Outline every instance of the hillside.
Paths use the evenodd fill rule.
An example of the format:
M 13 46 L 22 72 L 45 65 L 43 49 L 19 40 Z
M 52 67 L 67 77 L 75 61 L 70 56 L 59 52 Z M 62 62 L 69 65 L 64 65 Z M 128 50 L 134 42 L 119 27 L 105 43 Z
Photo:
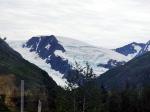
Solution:
M 0 109 L 3 107 L 7 107 L 8 110 L 17 112 L 20 111 L 20 84 L 21 80 L 24 80 L 25 84 L 25 107 L 26 111 L 32 112 L 36 112 L 34 111 L 37 110 L 37 104 L 38 100 L 41 100 L 43 104 L 43 112 L 49 112 L 49 110 L 53 111 L 55 109 L 54 105 L 54 101 L 57 87 L 56 83 L 49 77 L 47 73 L 36 66 L 23 59 L 22 56 L 11 48 L 10 48 L 8 44 L 1 39 L 0 40 L 0 91 L 0 95 L 2 99 L 0 99 L 0 103 L 2 107 Z
M 147 53 L 143 55 L 133 59 L 124 65 L 119 67 L 113 68 L 115 69 L 110 70 L 99 77 L 98 80 L 97 80 L 100 85 L 102 84 L 108 89 L 122 89 L 126 87 L 127 85 L 133 87 L 138 87 L 149 86 L 150 84 L 150 52 Z

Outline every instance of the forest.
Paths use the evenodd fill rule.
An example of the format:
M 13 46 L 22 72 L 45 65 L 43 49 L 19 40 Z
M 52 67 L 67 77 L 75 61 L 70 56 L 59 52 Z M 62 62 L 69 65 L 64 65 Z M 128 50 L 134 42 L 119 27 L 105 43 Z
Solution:
M 56 100 L 56 112 L 150 112 L 150 86 L 145 86 L 140 88 L 138 87 L 133 88 L 127 83 L 125 88 L 123 90 L 119 90 L 113 89 L 109 90 L 105 89 L 104 85 L 103 84 L 100 86 L 95 82 L 93 80 L 94 74 L 91 67 L 90 67 L 88 63 L 86 65 L 86 69 L 82 70 L 84 69 L 81 70 L 81 67 L 77 66 L 76 70 L 78 71 L 76 75 L 78 75 L 80 70 L 80 72 L 82 72 L 85 77 L 85 80 L 83 86 L 81 85 L 77 88 L 74 87 L 74 84 L 70 83 L 69 86 L 70 87 L 67 87 L 65 91 L 62 90 L 58 92 Z

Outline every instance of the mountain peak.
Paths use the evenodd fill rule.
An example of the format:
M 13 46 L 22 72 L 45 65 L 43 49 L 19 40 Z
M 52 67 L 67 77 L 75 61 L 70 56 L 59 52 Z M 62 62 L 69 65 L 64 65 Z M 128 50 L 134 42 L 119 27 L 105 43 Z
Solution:
M 115 51 L 124 55 L 130 58 L 131 59 L 135 57 L 140 51 L 142 49 L 144 49 L 142 48 L 146 46 L 144 45 L 146 44 L 142 43 L 133 42 L 129 44 L 119 48 L 115 49 Z
M 54 35 L 50 35 L 52 36 L 47 36 L 33 37 L 26 42 L 27 43 L 22 46 L 25 47 L 30 48 L 31 53 L 33 51 L 37 52 L 35 53 L 39 53 L 41 54 L 40 57 L 44 59 L 48 57 L 49 56 L 54 55 L 54 52 L 57 50 L 61 50 L 59 51 L 65 52 L 65 51 L 64 47 L 60 44 L 59 43 L 57 39 Z

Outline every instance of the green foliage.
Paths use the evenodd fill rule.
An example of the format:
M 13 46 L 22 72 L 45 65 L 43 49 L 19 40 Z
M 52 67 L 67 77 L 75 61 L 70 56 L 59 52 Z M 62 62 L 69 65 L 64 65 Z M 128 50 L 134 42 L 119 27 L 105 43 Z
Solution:
M 56 98 L 57 104 L 56 102 L 57 105 L 56 110 L 57 108 L 57 112 L 150 112 L 150 87 L 138 88 L 131 88 L 129 83 L 126 84 L 126 88 L 120 91 L 116 90 L 106 90 L 102 83 L 100 88 L 98 83 L 92 81 L 93 77 L 93 72 L 91 72 L 90 67 L 87 63 L 87 66 L 83 69 L 81 71 L 81 67 L 77 66 L 77 71 L 79 67 L 80 74 L 82 72 L 86 79 L 88 79 L 88 81 L 84 83 L 84 85 L 77 88 L 74 88 L 72 83 L 70 84 L 70 88 L 72 88 L 65 91 L 61 91 L 57 96 L 57 100 Z
M 150 111 L 150 88 L 147 87 L 139 89 L 127 89 L 123 91 L 107 91 L 103 88 L 99 88 L 99 87 L 95 85 L 96 86 L 92 85 L 94 86 L 89 87 L 91 86 L 84 87 L 89 90 L 87 91 L 89 92 L 84 93 L 86 92 L 82 89 L 84 88 L 78 88 L 71 91 L 60 91 L 57 97 L 57 110 L 56 112 L 148 112 Z M 83 98 L 86 98 L 85 103 L 85 107 L 84 111 L 83 110 Z M 74 105 L 74 97 L 75 99 L 75 106 Z M 74 110 L 74 106 L 75 108 Z

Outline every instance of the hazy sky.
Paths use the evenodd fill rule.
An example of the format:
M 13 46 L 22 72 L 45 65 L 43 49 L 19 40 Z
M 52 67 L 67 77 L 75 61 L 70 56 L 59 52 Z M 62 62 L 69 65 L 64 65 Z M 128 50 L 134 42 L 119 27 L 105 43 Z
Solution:
M 51 34 L 65 37 L 74 38 L 80 40 L 85 41 L 92 44 L 101 46 L 111 48 L 117 47 L 132 41 L 143 42 L 150 40 L 150 0 L 0 0 L 0 35 L 9 37 L 7 39 L 17 39 L 17 40 L 30 38 L 31 36 L 40 35 L 51 35 Z

